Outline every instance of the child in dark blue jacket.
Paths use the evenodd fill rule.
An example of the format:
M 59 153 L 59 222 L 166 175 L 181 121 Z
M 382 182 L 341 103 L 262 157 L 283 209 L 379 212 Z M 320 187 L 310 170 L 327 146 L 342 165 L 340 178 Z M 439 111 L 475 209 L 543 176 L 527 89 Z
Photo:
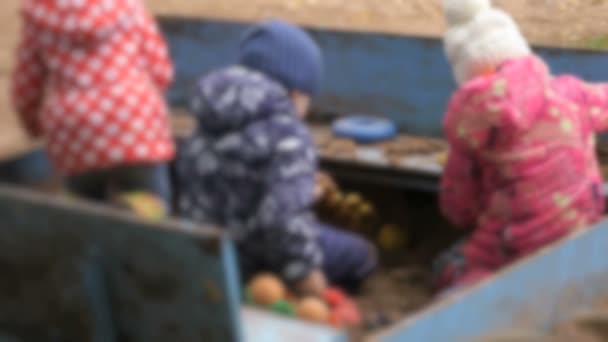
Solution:
M 308 111 L 311 96 L 318 92 L 322 74 L 322 57 L 320 49 L 303 30 L 281 21 L 269 21 L 249 29 L 241 40 L 238 64 L 213 72 L 199 81 L 191 100 L 191 109 L 197 120 L 196 132 L 180 147 L 177 170 L 179 200 L 178 209 L 183 216 L 199 222 L 213 223 L 227 228 L 237 242 L 241 266 L 245 279 L 258 272 L 268 271 L 281 275 L 293 289 L 303 294 L 321 294 L 329 283 L 349 289 L 356 288 L 373 270 L 378 262 L 373 246 L 362 238 L 324 225 L 318 222 L 312 210 L 315 200 L 315 181 L 318 170 L 315 148 L 303 119 Z

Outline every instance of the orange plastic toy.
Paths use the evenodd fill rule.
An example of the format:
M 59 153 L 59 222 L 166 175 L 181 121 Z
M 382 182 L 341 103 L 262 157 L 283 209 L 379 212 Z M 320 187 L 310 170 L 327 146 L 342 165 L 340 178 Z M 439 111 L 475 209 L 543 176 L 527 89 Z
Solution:
M 305 298 L 298 303 L 296 310 L 296 314 L 299 318 L 313 322 L 322 323 L 328 323 L 330 315 L 330 311 L 328 307 L 322 300 L 315 297 L 309 297 Z
M 264 306 L 269 306 L 281 300 L 285 299 L 287 290 L 281 280 L 276 276 L 269 274 L 262 274 L 255 277 L 250 284 L 250 292 L 251 298 L 254 304 Z

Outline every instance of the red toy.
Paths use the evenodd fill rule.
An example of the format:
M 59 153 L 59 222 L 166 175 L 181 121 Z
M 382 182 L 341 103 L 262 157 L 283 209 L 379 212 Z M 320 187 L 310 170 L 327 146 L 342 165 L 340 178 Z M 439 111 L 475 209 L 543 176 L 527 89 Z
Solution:
M 351 299 L 342 291 L 338 289 L 333 288 L 327 290 L 324 295 L 324 299 L 330 307 L 331 311 L 328 323 L 338 328 L 341 328 L 349 326 L 355 326 L 361 324 L 362 318 L 356 303 Z

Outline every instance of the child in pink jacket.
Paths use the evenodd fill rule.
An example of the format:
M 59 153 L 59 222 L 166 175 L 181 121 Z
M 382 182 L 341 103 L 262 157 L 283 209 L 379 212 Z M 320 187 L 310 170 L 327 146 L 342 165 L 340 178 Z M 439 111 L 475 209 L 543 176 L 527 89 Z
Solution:
M 544 62 L 534 55 L 512 19 L 502 11 L 492 8 L 488 0 L 444 0 L 449 29 L 445 37 L 445 48 L 460 88 L 452 97 L 444 122 L 445 133 L 450 145 L 449 158 L 442 181 L 440 202 L 443 213 L 454 224 L 471 230 L 468 239 L 439 259 L 439 289 L 469 285 L 478 281 L 509 264 L 599 220 L 604 207 L 602 182 L 595 153 L 595 133 L 608 129 L 608 85 L 590 85 L 572 76 L 554 77 Z
M 143 0 L 24 0 L 22 9 L 23 26 L 12 87 L 13 102 L 30 134 L 35 137 L 44 136 L 50 158 L 58 170 L 67 177 L 69 187 L 74 192 L 89 199 L 105 201 L 114 193 L 137 191 L 152 193 L 168 201 L 169 189 L 165 164 L 174 156 L 174 146 L 166 107 L 162 94 L 172 81 L 173 71 L 165 43 L 158 31 L 156 24 L 144 7 Z

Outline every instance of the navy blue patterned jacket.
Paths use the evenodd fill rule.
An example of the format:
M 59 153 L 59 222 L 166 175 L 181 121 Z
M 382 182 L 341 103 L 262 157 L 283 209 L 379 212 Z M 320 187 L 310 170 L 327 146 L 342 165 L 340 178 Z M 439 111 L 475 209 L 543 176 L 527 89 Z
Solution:
M 310 134 L 306 126 L 296 115 L 293 104 L 285 88 L 262 74 L 240 66 L 234 66 L 214 72 L 200 80 L 191 99 L 191 111 L 196 117 L 198 124 L 195 134 L 181 145 L 177 164 L 179 203 L 179 211 L 183 216 L 198 222 L 215 223 L 230 230 L 238 245 L 241 259 L 282 275 L 287 281 L 296 281 L 321 264 L 323 256 L 317 241 L 318 231 L 317 222 L 311 210 L 314 200 L 315 175 L 317 170 L 316 155 Z

